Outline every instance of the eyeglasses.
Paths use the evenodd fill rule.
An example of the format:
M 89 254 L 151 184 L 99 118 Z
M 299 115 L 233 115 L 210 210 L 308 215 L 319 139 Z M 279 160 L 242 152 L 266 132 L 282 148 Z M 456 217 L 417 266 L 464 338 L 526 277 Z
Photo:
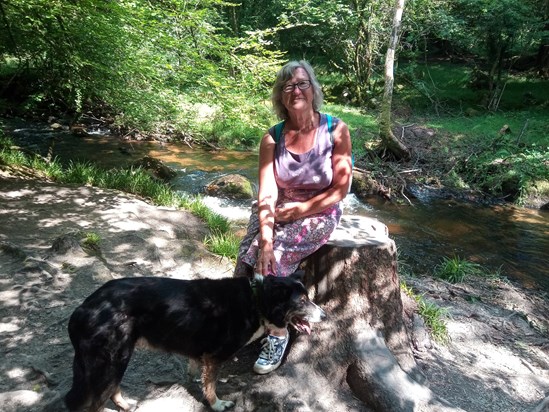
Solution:
M 301 90 L 305 90 L 309 88 L 311 86 L 311 82 L 308 80 L 304 80 L 296 83 L 287 84 L 282 87 L 282 91 L 286 93 L 290 93 L 294 91 L 296 86 Z

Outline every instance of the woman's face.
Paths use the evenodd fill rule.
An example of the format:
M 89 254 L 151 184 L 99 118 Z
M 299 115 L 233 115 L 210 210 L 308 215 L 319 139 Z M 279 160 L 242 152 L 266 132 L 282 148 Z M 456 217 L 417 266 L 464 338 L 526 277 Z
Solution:
M 304 83 L 299 82 L 310 82 L 307 72 L 303 68 L 299 67 L 293 72 L 293 77 L 284 83 L 284 86 L 288 87 L 294 84 L 293 91 L 282 91 L 282 102 L 286 109 L 290 112 L 306 110 L 310 110 L 313 105 L 313 98 L 314 94 L 312 85 L 306 89 L 302 90 L 296 85 L 300 84 L 302 87 Z

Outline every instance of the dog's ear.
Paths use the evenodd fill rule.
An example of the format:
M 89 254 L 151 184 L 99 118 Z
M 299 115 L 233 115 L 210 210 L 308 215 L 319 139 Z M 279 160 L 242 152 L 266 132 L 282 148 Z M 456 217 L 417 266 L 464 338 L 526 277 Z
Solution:
M 303 282 L 305 275 L 305 271 L 303 270 L 297 270 L 296 272 L 292 273 L 289 277 L 294 279 L 302 283 L 304 283 Z

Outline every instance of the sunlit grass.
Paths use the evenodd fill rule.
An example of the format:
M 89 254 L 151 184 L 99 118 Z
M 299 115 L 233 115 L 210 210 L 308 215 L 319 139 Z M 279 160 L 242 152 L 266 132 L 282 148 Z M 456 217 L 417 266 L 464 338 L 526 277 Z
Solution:
M 101 239 L 100 235 L 94 232 L 86 232 L 82 235 L 84 236 L 82 243 L 83 248 L 89 250 L 94 251 L 98 251 L 100 245 Z
M 232 227 L 229 221 L 223 216 L 213 211 L 207 207 L 199 196 L 191 196 L 181 195 L 179 206 L 192 212 L 196 216 L 204 220 L 214 236 L 221 235 L 231 232 Z
M 471 139 L 502 139 L 500 131 L 506 124 L 510 133 L 504 138 L 518 145 L 535 145 L 549 147 L 549 124 L 547 121 L 548 111 L 538 110 L 529 110 L 527 111 L 501 112 L 489 114 L 484 113 L 476 116 L 455 115 L 453 116 L 433 116 L 425 120 L 426 126 L 436 129 L 444 133 L 448 133 L 457 136 L 461 135 L 466 138 Z
M 208 236 L 205 240 L 205 244 L 207 248 L 215 254 L 229 258 L 231 261 L 235 262 L 237 258 L 240 242 L 240 238 L 231 232 L 227 232 L 222 234 L 213 234 Z
M 472 72 L 471 68 L 464 64 L 455 64 L 447 62 L 432 62 L 428 64 L 413 63 L 401 63 L 395 74 L 397 84 L 395 88 L 395 98 L 419 111 L 432 110 L 435 102 L 439 105 L 439 109 L 448 110 L 453 112 L 464 111 L 468 109 L 482 109 L 484 91 L 475 89 L 470 85 Z M 506 73 L 504 79 L 505 85 L 498 109 L 505 111 L 531 109 L 536 105 L 546 104 L 549 91 L 549 80 L 526 78 L 520 75 Z
M 427 301 L 422 298 L 418 302 L 418 311 L 429 329 L 432 336 L 435 341 L 441 343 L 446 343 L 449 341 L 449 337 L 446 324 L 444 318 L 448 316 L 448 311 L 444 308 L 442 308 L 435 304 Z
M 460 283 L 465 281 L 469 276 L 481 275 L 486 272 L 481 265 L 476 263 L 465 260 L 457 256 L 450 257 L 452 258 L 444 257 L 442 260 L 434 269 L 434 276 L 452 283 Z
M 49 178 L 60 183 L 69 184 L 88 185 L 108 189 L 114 189 L 137 195 L 145 198 L 153 204 L 160 206 L 176 207 L 185 209 L 203 220 L 211 233 L 205 241 L 207 247 L 211 248 L 215 254 L 217 249 L 221 255 L 236 259 L 234 248 L 238 241 L 232 232 L 232 227 L 227 218 L 210 210 L 198 196 L 190 196 L 176 192 L 166 183 L 156 180 L 146 171 L 140 168 L 118 169 L 103 169 L 91 163 L 71 162 L 65 169 L 55 159 L 49 162 L 38 156 L 30 157 L 14 148 L 10 139 L 0 136 L 0 163 L 15 166 L 23 166 L 41 171 Z M 85 244 L 89 247 L 98 244 L 99 239 L 87 234 Z
M 363 156 L 366 152 L 366 147 L 369 146 L 372 141 L 378 141 L 378 127 L 375 113 L 362 113 L 359 109 L 354 107 L 335 104 L 326 104 L 321 110 L 341 119 L 348 125 L 351 137 L 353 155 L 358 158 Z

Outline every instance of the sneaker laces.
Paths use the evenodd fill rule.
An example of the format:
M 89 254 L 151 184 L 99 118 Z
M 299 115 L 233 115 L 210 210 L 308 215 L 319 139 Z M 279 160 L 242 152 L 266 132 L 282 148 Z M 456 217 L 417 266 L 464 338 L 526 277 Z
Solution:
M 285 337 L 266 336 L 268 337 L 263 338 L 261 342 L 262 344 L 262 349 L 260 353 L 259 357 L 271 361 L 276 355 L 277 349 L 284 341 L 287 338 Z

